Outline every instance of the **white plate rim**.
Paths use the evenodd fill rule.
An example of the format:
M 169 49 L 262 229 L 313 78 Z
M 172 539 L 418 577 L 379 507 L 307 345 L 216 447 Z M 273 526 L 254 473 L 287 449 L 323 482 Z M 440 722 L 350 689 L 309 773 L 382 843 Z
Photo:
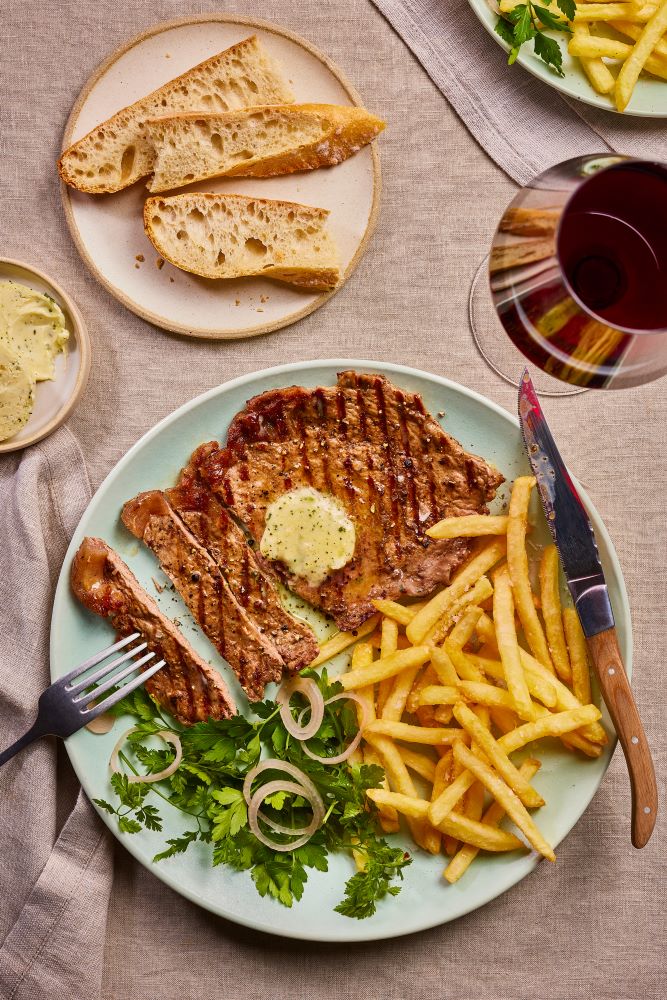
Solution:
M 92 259 L 77 225 L 72 205 L 70 188 L 60 179 L 60 192 L 67 225 L 78 252 L 92 275 L 109 293 L 134 314 L 156 326 L 169 332 L 196 339 L 227 341 L 250 338 L 276 331 L 299 321 L 321 307 L 342 288 L 359 264 L 376 227 L 379 214 L 382 185 L 380 158 L 376 143 L 370 143 L 373 173 L 373 196 L 367 225 L 354 254 L 335 289 L 321 294 L 308 305 L 275 321 L 254 326 L 221 331 L 213 328 L 193 330 L 186 325 L 174 322 L 166 322 L 164 318 L 142 307 L 108 279 Z M 190 25 L 210 22 L 236 24 L 280 35 L 299 45 L 322 62 L 344 88 L 354 106 L 365 107 L 359 92 L 329 57 L 306 39 L 290 30 L 261 19 L 232 14 L 210 13 L 185 17 L 158 23 L 144 30 L 114 50 L 93 72 L 83 86 L 68 117 L 63 135 L 61 152 L 68 148 L 83 105 L 96 84 L 116 61 L 128 51 L 145 40 L 166 31 Z
M 101 483 L 82 516 L 81 521 L 101 503 L 104 485 L 123 471 L 143 446 L 192 409 L 222 393 L 231 391 L 268 377 L 293 375 L 325 366 L 342 370 L 353 369 L 427 380 L 451 392 L 463 395 L 492 412 L 519 432 L 519 419 L 482 394 L 444 377 L 403 365 L 362 359 L 334 358 L 284 364 L 243 375 L 223 383 L 188 401 L 149 430 L 126 452 Z M 361 921 L 354 921 L 349 933 L 326 935 L 316 932 L 298 932 L 259 920 L 252 920 L 217 908 L 171 875 L 169 869 L 148 863 L 130 837 L 120 839 L 113 818 L 101 810 L 96 811 L 119 843 L 129 851 L 140 864 L 180 895 L 217 916 L 254 930 L 280 937 L 318 942 L 350 943 L 398 938 L 448 923 L 486 905 L 534 872 L 542 860 L 532 852 L 529 870 L 517 878 L 501 880 L 486 894 L 483 902 L 476 902 L 472 893 L 469 906 L 465 903 L 454 915 L 447 914 L 442 920 L 427 919 L 412 924 L 406 929 L 395 929 L 389 934 Z M 628 677 L 632 678 L 633 654 L 632 621 L 626 584 L 614 545 L 604 523 L 581 484 L 572 476 L 598 537 L 603 539 L 609 562 L 618 583 L 620 605 L 616 609 L 618 619 L 625 622 L 627 651 L 625 665 Z M 78 544 L 78 525 L 64 558 L 55 593 L 50 635 L 50 667 L 52 680 L 57 679 L 53 669 L 55 653 L 55 634 L 54 621 L 63 592 L 69 590 L 68 568 Z M 555 849 L 573 830 L 597 793 L 611 761 L 618 738 L 612 730 L 606 763 L 589 798 L 584 797 L 572 812 L 572 826 L 552 845 Z M 69 741 L 64 741 L 68 757 L 87 796 L 83 766 Z
M 629 106 L 622 112 L 617 109 L 614 104 L 605 99 L 605 95 L 597 94 L 590 83 L 590 96 L 574 93 L 567 85 L 567 77 L 562 78 L 550 72 L 546 66 L 529 51 L 522 51 L 518 56 L 517 63 L 533 76 L 565 96 L 571 99 L 611 114 L 649 119 L 667 119 L 667 111 L 640 111 Z M 470 6 L 488 33 L 506 53 L 511 49 L 495 31 L 492 19 L 497 16 L 488 5 L 487 0 L 467 0 Z M 665 84 L 665 93 L 667 98 L 667 84 Z
M 80 353 L 80 363 L 75 384 L 69 397 L 46 425 L 27 437 L 17 442 L 12 443 L 12 439 L 0 443 L 0 454 L 22 450 L 42 440 L 53 432 L 67 419 L 79 400 L 87 384 L 91 366 L 91 341 L 82 314 L 68 293 L 51 277 L 33 265 L 11 258 L 1 257 L 0 267 L 9 267 L 25 273 L 29 281 L 31 274 L 51 289 L 64 304 L 70 316 L 74 333 Z

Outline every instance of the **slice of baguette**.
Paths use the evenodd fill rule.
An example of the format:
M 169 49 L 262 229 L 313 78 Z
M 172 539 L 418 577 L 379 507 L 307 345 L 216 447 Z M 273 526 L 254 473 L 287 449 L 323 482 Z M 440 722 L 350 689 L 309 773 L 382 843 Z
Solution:
M 148 198 L 144 208 L 144 227 L 147 235 L 161 256 L 183 270 L 209 278 L 235 278 L 249 276 L 265 276 L 313 290 L 332 290 L 340 280 L 336 245 L 325 227 L 329 212 L 324 209 L 288 202 L 249 197 L 233 194 L 185 193 L 173 196 Z
M 146 121 L 146 132 L 155 149 L 154 177 L 147 183 L 150 191 L 161 192 L 215 177 L 267 177 L 335 165 L 348 158 L 376 137 L 385 127 L 385 122 L 361 108 L 321 104 L 295 104 L 266 106 L 205 115 L 188 113 Z
M 153 147 L 146 139 L 144 125 L 146 120 L 161 114 L 195 111 L 228 111 L 260 103 L 291 103 L 294 99 L 276 64 L 255 36 L 251 36 L 194 67 L 135 103 L 123 109 L 64 151 L 58 163 L 59 172 L 65 183 L 87 193 L 107 193 L 119 191 L 152 172 L 154 156 Z

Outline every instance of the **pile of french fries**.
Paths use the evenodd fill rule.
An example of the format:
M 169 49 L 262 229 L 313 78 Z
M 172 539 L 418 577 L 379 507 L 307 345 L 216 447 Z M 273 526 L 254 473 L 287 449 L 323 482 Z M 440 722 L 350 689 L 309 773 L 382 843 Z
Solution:
M 571 25 L 572 35 L 568 48 L 570 54 L 580 59 L 582 67 L 594 89 L 599 93 L 611 95 L 619 111 L 626 110 L 641 72 L 667 81 L 667 0 L 624 0 L 620 2 L 606 2 L 602 0 L 588 0 L 577 4 L 575 16 Z M 499 5 L 501 12 L 507 12 L 523 0 L 501 0 Z M 554 0 L 543 4 L 556 16 L 564 19 Z
M 386 600 L 374 601 L 378 613 L 354 633 L 339 633 L 324 644 L 314 666 L 353 646 L 349 670 L 338 678 L 344 689 L 362 697 L 358 720 L 365 723 L 359 760 L 384 766 L 386 786 L 367 793 L 378 807 L 382 826 L 388 833 L 399 829 L 399 814 L 405 816 L 414 842 L 433 855 L 443 850 L 450 858 L 443 875 L 450 884 L 458 881 L 480 850 L 499 852 L 526 848 L 523 840 L 498 825 L 507 814 L 532 848 L 553 862 L 556 856 L 528 812 L 545 803 L 531 782 L 541 763 L 531 757 L 518 766 L 510 759 L 517 750 L 544 737 L 558 737 L 566 749 L 597 758 L 607 740 L 599 709 L 592 703 L 586 644 L 575 609 L 561 607 L 558 552 L 552 544 L 543 550 L 539 564 L 539 596 L 532 592 L 527 548 L 537 549 L 529 538 L 528 509 L 535 478 L 523 476 L 514 481 L 507 516 L 475 515 L 444 519 L 427 531 L 432 538 L 477 538 L 475 551 L 447 585 L 427 601 L 404 604 Z

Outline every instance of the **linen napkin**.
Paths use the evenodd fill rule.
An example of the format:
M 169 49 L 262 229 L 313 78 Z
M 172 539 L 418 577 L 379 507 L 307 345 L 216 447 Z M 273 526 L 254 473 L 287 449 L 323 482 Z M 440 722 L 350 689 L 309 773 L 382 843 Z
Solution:
M 488 34 L 466 0 L 371 0 L 409 47 L 475 138 L 495 162 L 518 183 L 523 184 L 555 163 L 583 154 L 613 151 L 648 158 L 667 160 L 667 131 L 663 121 L 621 115 L 597 109 L 564 97 L 517 65 L 508 68 L 506 53 Z
M 110 836 L 80 790 L 56 740 L 42 738 L 0 768 L 0 996 L 5 1000 L 33 1000 L 44 997 L 91 999 L 100 995 L 107 908 L 112 882 L 112 850 Z M 16 740 L 33 722 L 39 694 L 49 682 L 48 655 L 50 612 L 55 585 L 68 542 L 92 493 L 79 443 L 65 426 L 24 452 L 0 457 L 0 749 Z

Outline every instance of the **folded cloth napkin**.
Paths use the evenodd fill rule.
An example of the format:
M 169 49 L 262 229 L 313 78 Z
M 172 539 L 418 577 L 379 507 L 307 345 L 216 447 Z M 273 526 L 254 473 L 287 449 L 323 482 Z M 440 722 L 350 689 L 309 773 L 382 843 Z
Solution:
M 495 162 L 518 183 L 523 184 L 555 163 L 582 154 L 615 151 L 640 157 L 667 160 L 667 131 L 662 120 L 645 119 L 603 111 L 564 97 L 519 66 L 507 67 L 507 54 L 485 31 L 467 0 L 372 0 L 409 47 L 475 138 Z
M 43 739 L 23 750 L 0 769 L 0 996 L 5 1000 L 33 1000 L 44 997 L 99 997 L 107 910 L 112 881 L 112 849 L 109 835 L 82 791 L 77 796 L 73 773 L 62 759 L 59 769 L 55 740 Z M 0 749 L 16 740 L 33 722 L 39 694 L 49 682 L 48 655 L 50 611 L 56 581 L 69 540 L 92 493 L 81 451 L 71 432 L 64 427 L 26 451 L 0 458 Z

